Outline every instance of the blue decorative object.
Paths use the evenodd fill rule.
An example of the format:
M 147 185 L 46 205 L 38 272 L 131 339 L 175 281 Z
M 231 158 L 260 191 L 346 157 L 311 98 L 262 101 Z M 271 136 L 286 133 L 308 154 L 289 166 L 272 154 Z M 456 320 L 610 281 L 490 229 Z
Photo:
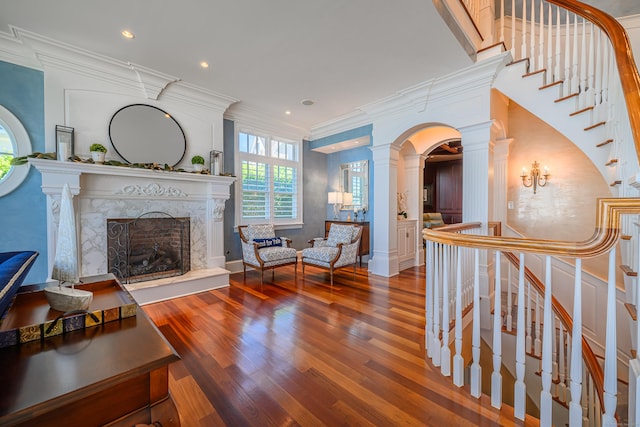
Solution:
M 38 255 L 38 252 L 32 251 L 21 251 L 17 252 L 8 252 L 0 253 L 0 319 L 3 317 L 10 306 L 18 289 L 22 284 L 26 276 Z
M 276 238 L 259 238 L 253 239 L 254 242 L 258 244 L 259 248 L 277 246 L 282 246 L 282 242 L 281 238 L 274 237 Z

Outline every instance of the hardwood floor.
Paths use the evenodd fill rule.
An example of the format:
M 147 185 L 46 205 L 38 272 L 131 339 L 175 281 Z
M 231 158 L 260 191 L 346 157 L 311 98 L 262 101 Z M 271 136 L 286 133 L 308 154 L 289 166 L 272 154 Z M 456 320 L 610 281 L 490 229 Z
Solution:
M 479 400 L 471 397 L 466 389 L 457 389 L 425 359 L 424 336 L 424 268 L 404 270 L 399 276 L 390 278 L 368 275 L 366 269 L 358 269 L 355 281 L 352 272 L 346 269 L 336 273 L 334 289 L 328 287 L 329 273 L 310 266 L 303 277 L 300 268 L 295 278 L 293 266 L 277 269 L 273 285 L 270 273 L 265 273 L 265 283 L 261 293 L 259 273 L 250 271 L 244 281 L 242 273 L 232 275 L 230 287 L 145 306 L 144 310 L 154 321 L 183 359 L 170 366 L 170 390 L 178 408 L 183 426 L 315 426 L 330 425 L 373 426 L 514 425 L 511 408 L 493 409 L 485 395 Z M 537 420 L 528 419 L 526 425 L 537 425 Z

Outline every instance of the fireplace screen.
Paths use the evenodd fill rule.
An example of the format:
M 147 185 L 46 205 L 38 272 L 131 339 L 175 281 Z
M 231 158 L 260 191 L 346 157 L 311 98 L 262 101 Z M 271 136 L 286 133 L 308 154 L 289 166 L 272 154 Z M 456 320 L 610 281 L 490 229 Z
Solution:
M 161 212 L 150 212 L 133 219 L 107 219 L 108 271 L 112 273 L 124 283 L 133 283 L 181 275 L 190 270 L 190 218 L 175 218 Z

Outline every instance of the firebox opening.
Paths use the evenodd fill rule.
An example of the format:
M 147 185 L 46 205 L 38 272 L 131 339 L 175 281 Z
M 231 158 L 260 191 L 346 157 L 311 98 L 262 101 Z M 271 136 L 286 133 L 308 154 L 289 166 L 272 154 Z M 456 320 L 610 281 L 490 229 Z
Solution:
M 176 218 L 162 212 L 148 212 L 136 218 L 125 218 L 107 219 L 108 270 L 126 284 L 182 275 L 190 270 L 190 218 L 186 217 Z

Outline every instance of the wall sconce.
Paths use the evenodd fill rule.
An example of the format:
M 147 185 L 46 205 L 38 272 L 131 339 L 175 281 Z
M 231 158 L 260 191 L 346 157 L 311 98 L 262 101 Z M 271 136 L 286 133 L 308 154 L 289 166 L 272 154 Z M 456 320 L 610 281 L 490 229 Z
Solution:
M 329 204 L 333 204 L 333 208 L 334 220 L 338 219 L 339 210 L 338 205 L 342 203 L 342 193 L 340 192 L 329 192 L 328 195 L 328 202 Z
M 528 188 L 533 186 L 534 195 L 536 193 L 537 187 L 544 187 L 548 181 L 550 174 L 549 175 L 546 165 L 544 168 L 544 172 L 545 173 L 541 174 L 538 161 L 534 161 L 531 170 L 528 174 L 526 168 L 523 167 L 522 174 L 521 176 L 522 180 L 523 186 Z

